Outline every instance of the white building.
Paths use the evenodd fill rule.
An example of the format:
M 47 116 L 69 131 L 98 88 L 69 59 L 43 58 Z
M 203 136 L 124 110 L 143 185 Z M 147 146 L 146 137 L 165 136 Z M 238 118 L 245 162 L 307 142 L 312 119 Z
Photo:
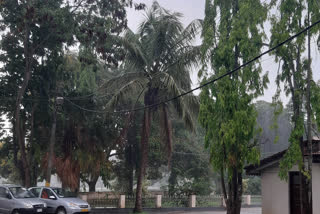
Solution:
M 245 168 L 248 175 L 261 175 L 262 207 L 262 214 L 300 214 L 300 187 L 298 166 L 296 166 L 291 169 L 288 176 L 288 181 L 284 181 L 279 178 L 279 162 L 287 150 L 285 150 L 261 160 L 259 165 L 250 165 Z M 312 188 L 313 210 L 313 214 L 320 214 L 320 138 L 313 138 L 313 153 L 312 176 Z

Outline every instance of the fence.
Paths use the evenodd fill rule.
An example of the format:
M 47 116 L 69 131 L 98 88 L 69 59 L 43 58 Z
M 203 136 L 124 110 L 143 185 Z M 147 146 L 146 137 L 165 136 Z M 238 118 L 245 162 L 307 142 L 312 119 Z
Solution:
M 163 196 L 159 197 L 161 198 L 159 203 L 160 203 L 159 207 L 167 208 L 178 207 L 189 207 L 189 203 L 191 199 L 189 197 L 185 196 Z
M 214 196 L 197 196 L 196 199 L 196 206 L 199 207 L 215 207 L 224 206 L 224 204 L 222 196 L 216 195 L 212 195 Z
M 88 199 L 87 201 L 90 205 L 91 207 L 98 208 L 115 208 L 119 207 L 119 204 L 120 200 L 118 199 L 111 199 L 105 198 L 107 199 Z
M 254 195 L 252 196 L 251 197 L 251 203 L 249 204 L 254 205 L 261 206 L 262 204 L 262 199 L 261 195 Z
M 204 207 L 208 208 L 213 207 L 220 207 L 225 206 L 225 203 L 223 197 L 218 195 L 206 196 L 200 196 L 192 195 L 188 197 L 186 196 L 168 196 L 156 195 L 154 196 L 142 197 L 142 206 L 145 208 L 168 208 L 179 207 L 183 208 L 192 207 Z M 82 199 L 87 200 L 91 207 L 96 208 L 133 208 L 135 204 L 135 196 L 129 196 L 121 195 L 119 196 L 115 196 L 109 197 L 107 196 L 103 199 L 89 199 L 84 198 Z M 261 196 L 244 195 L 242 199 L 242 205 L 250 205 L 261 206 Z

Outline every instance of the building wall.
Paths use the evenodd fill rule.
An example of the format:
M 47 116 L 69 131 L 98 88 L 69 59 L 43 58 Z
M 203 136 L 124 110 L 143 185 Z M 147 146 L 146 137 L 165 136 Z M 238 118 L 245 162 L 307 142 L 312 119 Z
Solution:
M 312 183 L 313 207 L 313 214 L 316 214 L 320 212 L 320 202 L 319 204 L 320 196 L 320 164 L 318 163 L 314 163 L 312 169 Z
M 262 171 L 261 177 L 262 199 L 262 214 L 289 214 L 289 183 L 281 180 L 278 175 L 279 170 L 278 166 L 274 166 L 266 169 Z M 313 214 L 319 213 L 320 207 L 320 203 L 318 203 L 320 198 L 320 163 L 314 163 L 312 169 L 312 177 L 313 185 L 312 183 L 313 205 Z M 294 166 L 290 171 L 298 171 L 298 167 Z
M 261 177 L 262 199 L 262 214 L 289 214 L 289 186 L 287 182 L 281 180 L 278 175 L 279 170 L 278 167 L 270 167 L 262 171 Z

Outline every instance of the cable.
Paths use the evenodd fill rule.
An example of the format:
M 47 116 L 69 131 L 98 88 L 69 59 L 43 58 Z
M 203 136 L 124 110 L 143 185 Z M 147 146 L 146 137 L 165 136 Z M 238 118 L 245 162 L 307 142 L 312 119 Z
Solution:
M 284 41 L 278 44 L 272 48 L 264 52 L 250 60 L 244 63 L 238 67 L 218 77 L 199 86 L 195 88 L 176 96 L 166 100 L 150 105 L 134 109 L 128 110 L 130 109 L 117 111 L 109 112 L 112 113 L 124 113 L 128 112 L 144 110 L 145 109 L 155 107 L 165 103 L 170 102 L 179 98 L 187 95 L 193 92 L 209 85 L 221 79 L 234 73 L 244 67 L 245 67 L 265 55 L 273 51 L 301 35 L 314 27 L 320 23 L 320 20 L 319 20 L 307 27 L 298 33 L 290 37 Z M 94 110 L 89 110 L 92 111 Z
M 174 154 L 187 155 L 191 155 L 202 156 L 207 155 L 209 154 L 203 153 L 194 153 L 180 152 L 172 152 Z
M 187 95 L 193 92 L 209 85 L 225 77 L 230 75 L 243 68 L 257 60 L 263 56 L 273 51 L 301 35 L 314 27 L 320 23 L 320 19 L 314 23 L 296 34 L 290 37 L 284 41 L 278 44 L 272 48 L 264 52 L 248 61 L 244 63 L 238 67 L 218 77 L 199 86 L 186 92 L 182 93 L 181 94 L 171 98 L 154 104 L 141 107 L 133 109 L 129 109 L 117 111 L 108 112 L 106 111 L 98 111 L 84 108 L 72 102 L 72 101 L 65 97 L 65 98 L 68 102 L 82 110 L 90 112 L 99 113 L 114 113 L 112 114 L 121 113 L 125 113 L 143 110 L 148 108 L 152 108 L 175 100 L 179 98 Z
M 68 101 L 69 103 L 78 108 L 84 111 L 86 111 L 90 112 L 104 114 L 109 112 L 106 111 L 100 111 L 88 109 L 84 108 L 80 106 L 68 99 L 69 98 L 64 97 L 64 100 Z

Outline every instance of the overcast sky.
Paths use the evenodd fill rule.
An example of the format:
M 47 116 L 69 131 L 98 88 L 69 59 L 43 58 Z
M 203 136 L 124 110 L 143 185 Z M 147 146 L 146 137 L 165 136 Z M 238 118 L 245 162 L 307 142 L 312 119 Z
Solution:
M 183 22 L 185 26 L 193 20 L 196 19 L 204 19 L 205 0 L 158 0 L 159 4 L 163 7 L 172 11 L 176 11 L 182 13 L 183 17 L 181 21 Z M 278 65 L 274 61 L 274 57 L 269 55 L 265 55 L 261 60 L 264 72 L 268 71 L 269 75 L 270 83 L 267 90 L 265 90 L 265 95 L 258 99 L 271 102 L 276 89 L 275 81 L 275 77 L 278 69 Z M 135 32 L 139 23 L 144 19 L 143 11 L 136 11 L 133 9 L 128 10 L 128 24 L 131 29 Z M 315 40 L 312 40 L 312 52 L 313 62 L 312 67 L 315 81 L 320 79 L 320 74 L 319 70 L 320 66 L 320 57 L 317 48 Z M 194 87 L 198 85 L 197 71 L 193 71 L 192 78 Z M 151 6 L 153 0 L 136 0 L 136 2 L 144 3 L 148 6 Z M 281 97 L 285 104 L 289 99 L 283 93 Z M 265 30 L 268 35 L 270 34 L 269 31 L 270 27 L 268 23 L 265 26 Z

